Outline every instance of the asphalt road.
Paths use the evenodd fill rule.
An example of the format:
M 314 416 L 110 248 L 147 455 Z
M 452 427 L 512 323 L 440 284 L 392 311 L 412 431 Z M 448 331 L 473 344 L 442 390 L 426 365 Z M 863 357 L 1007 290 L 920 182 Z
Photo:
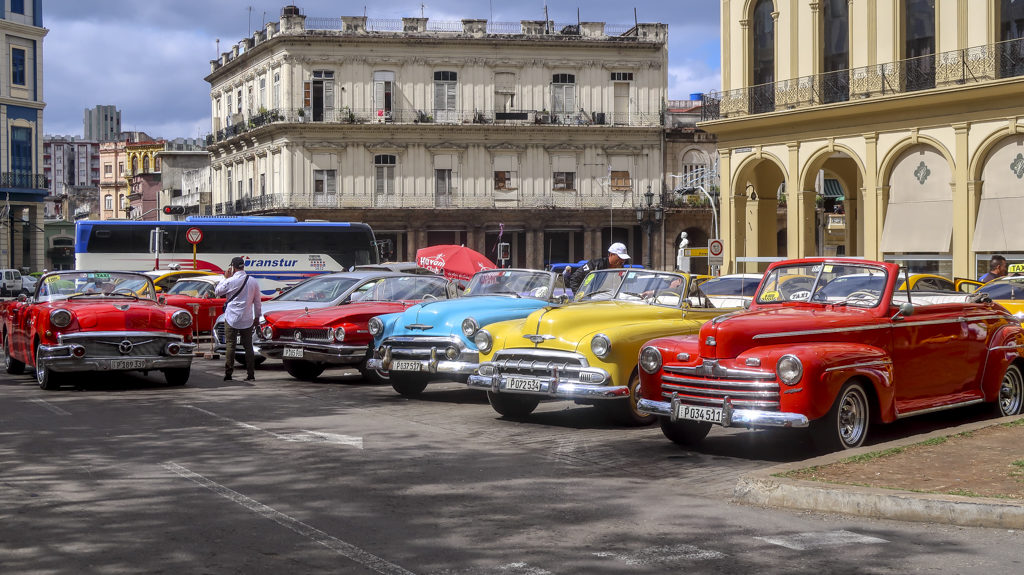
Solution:
M 188 387 L 165 387 L 161 376 L 95 374 L 82 378 L 83 390 L 40 391 L 30 376 L 0 375 L 0 573 L 296 573 L 494 575 L 701 573 L 1024 573 L 1024 533 L 909 523 L 744 507 L 729 502 L 736 478 L 746 471 L 814 456 L 802 435 L 715 429 L 699 451 L 684 450 L 666 441 L 657 428 L 618 428 L 607 423 L 597 409 L 561 402 L 543 404 L 527 423 L 500 419 L 487 404 L 485 396 L 454 383 L 432 385 L 419 399 L 404 399 L 385 386 L 364 385 L 355 372 L 330 371 L 316 383 L 296 382 L 274 361 L 258 370 L 256 385 L 221 381 L 221 361 L 196 360 Z M 876 441 L 943 424 L 935 418 L 883 429 Z M 953 421 L 961 422 L 979 415 L 963 411 Z

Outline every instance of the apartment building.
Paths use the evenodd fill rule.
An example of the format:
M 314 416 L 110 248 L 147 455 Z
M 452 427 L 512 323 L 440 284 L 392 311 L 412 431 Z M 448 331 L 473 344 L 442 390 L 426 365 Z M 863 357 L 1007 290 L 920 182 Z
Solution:
M 71 136 L 45 136 L 43 146 L 43 173 L 47 180 L 49 193 L 45 203 L 45 218 L 70 221 L 99 215 L 98 197 L 100 178 L 100 166 L 99 143 Z
M 83 110 L 83 132 L 85 139 L 101 142 L 108 142 L 118 140 L 121 135 L 121 113 L 114 105 L 98 105 L 93 108 Z
M 0 266 L 41 270 L 44 260 L 44 241 L 43 237 L 44 201 L 49 193 L 43 170 L 43 75 L 42 71 L 43 39 L 47 32 L 42 23 L 42 1 L 17 0 L 0 4 L 0 41 L 3 45 L 5 58 L 0 59 L 0 151 L 0 202 Z
M 1003 254 L 1014 263 L 1024 261 L 1024 237 L 1017 232 L 1024 217 L 1024 13 L 1024 1 L 900 0 L 785 2 L 778 0 L 722 0 L 722 91 L 703 99 L 712 119 L 699 125 L 718 137 L 720 157 L 726 268 L 761 268 L 763 258 L 807 256 L 825 252 L 820 205 L 830 201 L 843 219 L 841 253 L 899 262 L 917 271 L 976 278 L 991 254 Z
M 498 241 L 512 244 L 512 265 L 534 267 L 600 255 L 612 240 L 626 242 L 638 262 L 650 251 L 655 266 L 672 266 L 679 232 L 707 218 L 675 207 L 664 176 L 663 122 L 667 92 L 667 27 L 662 24 L 613 25 L 600 22 L 561 23 L 526 20 L 512 24 L 471 19 L 438 23 L 425 18 L 375 20 L 364 17 L 321 18 L 304 15 L 296 6 L 285 6 L 279 22 L 271 22 L 210 63 L 212 134 L 206 140 L 211 157 L 211 191 L 214 214 L 289 214 L 300 218 L 363 221 L 372 225 L 387 257 L 409 260 L 421 246 L 445 243 L 465 244 L 493 257 Z M 657 218 L 654 227 L 638 224 L 638 217 Z M 643 212 L 648 190 L 654 195 L 650 210 Z M 649 250 L 645 230 L 655 235 Z

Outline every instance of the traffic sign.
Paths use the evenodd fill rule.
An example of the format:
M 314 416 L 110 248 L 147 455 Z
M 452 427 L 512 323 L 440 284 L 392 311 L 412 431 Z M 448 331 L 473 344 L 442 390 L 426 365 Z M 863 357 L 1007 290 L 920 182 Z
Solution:
M 708 261 L 709 265 L 723 265 L 724 261 L 723 255 L 724 251 L 724 246 L 721 239 L 710 239 L 708 243 Z
M 203 234 L 200 228 L 193 227 L 188 229 L 187 230 L 185 235 L 187 241 L 193 245 L 198 244 L 203 240 Z
M 684 248 L 684 257 L 708 257 L 708 248 Z

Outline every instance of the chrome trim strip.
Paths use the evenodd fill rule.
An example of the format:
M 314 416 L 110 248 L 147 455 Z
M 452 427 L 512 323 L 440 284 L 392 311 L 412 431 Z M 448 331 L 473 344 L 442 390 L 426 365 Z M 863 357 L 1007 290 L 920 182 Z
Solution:
M 86 332 L 62 333 L 58 335 L 58 342 L 63 344 L 66 339 L 73 341 L 84 339 L 90 339 L 98 337 L 114 337 L 118 338 L 133 337 L 171 338 L 180 341 L 184 340 L 183 336 L 170 332 L 118 331 L 91 331 Z
M 829 372 L 846 369 L 865 367 L 883 367 L 892 365 L 892 360 L 880 360 L 878 361 L 865 362 L 831 367 L 825 369 L 825 372 Z
M 762 371 L 746 370 L 724 367 L 720 365 L 719 360 L 715 359 L 703 359 L 701 364 L 694 366 L 664 366 L 663 370 L 669 373 L 679 373 L 685 375 L 690 375 L 728 379 L 753 380 L 773 380 L 777 377 L 775 371 Z
M 989 351 L 1008 350 L 1017 350 L 1020 346 L 1013 344 L 1005 345 L 1001 346 L 991 347 L 988 349 Z
M 758 334 L 752 337 L 753 340 L 784 337 L 825 334 L 838 333 L 854 331 L 864 331 L 880 329 L 890 329 L 894 326 L 891 324 L 885 324 L 881 325 L 863 326 L 844 328 L 834 328 L 796 331 L 764 334 Z
M 979 399 L 970 400 L 963 402 L 930 408 L 922 410 L 918 410 L 908 413 L 903 414 L 901 413 L 897 413 L 897 419 L 901 419 L 914 416 L 927 414 L 945 410 L 973 405 L 984 402 L 984 399 L 979 398 Z
M 492 362 L 499 361 L 503 356 L 510 355 L 520 355 L 540 358 L 551 362 L 551 357 L 572 359 L 580 362 L 580 367 L 590 367 L 588 362 L 585 356 L 579 353 L 560 350 L 540 348 L 505 348 L 495 351 Z

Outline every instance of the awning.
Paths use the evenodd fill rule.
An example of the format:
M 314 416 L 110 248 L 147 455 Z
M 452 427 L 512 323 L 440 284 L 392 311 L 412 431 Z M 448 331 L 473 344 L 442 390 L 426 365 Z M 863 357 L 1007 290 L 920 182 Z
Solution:
M 827 198 L 844 199 L 844 192 L 838 179 L 824 179 L 824 184 L 820 194 L 822 197 Z
M 887 208 L 881 241 L 881 251 L 887 253 L 947 253 L 951 252 L 952 228 L 952 199 L 944 200 L 901 202 L 890 202 Z
M 987 198 L 983 196 L 981 201 L 973 240 L 972 249 L 977 252 L 990 252 L 999 253 L 1024 251 L 1024 234 L 1020 233 L 1021 222 L 1024 222 L 1024 197 L 991 197 Z

